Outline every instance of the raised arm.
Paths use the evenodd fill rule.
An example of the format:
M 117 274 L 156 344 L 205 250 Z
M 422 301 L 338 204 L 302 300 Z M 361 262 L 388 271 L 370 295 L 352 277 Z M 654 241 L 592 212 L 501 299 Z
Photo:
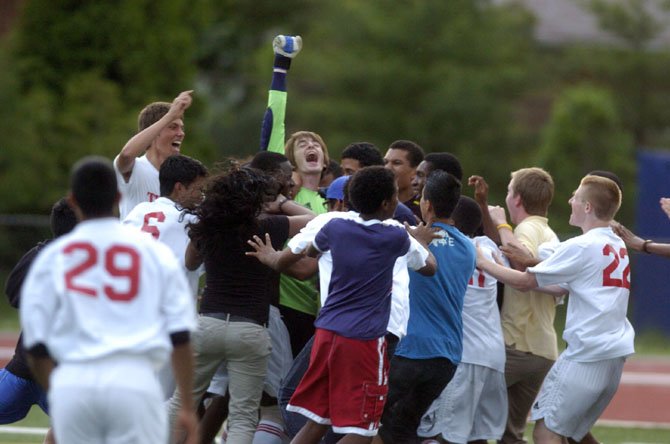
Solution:
M 501 241 L 496 225 L 492 220 L 489 213 L 488 196 L 488 184 L 482 176 L 475 175 L 468 177 L 468 185 L 474 187 L 474 197 L 482 212 L 482 223 L 484 235 L 488 236 L 491 239 L 497 244 L 500 245 Z
M 488 208 L 493 225 L 494 223 L 497 231 L 501 242 L 501 251 L 507 248 L 515 248 L 519 251 L 524 253 L 532 258 L 532 253 L 515 237 L 513 229 L 509 223 L 507 223 L 506 214 L 504 208 L 497 206 L 493 206 Z M 524 271 L 527 267 L 524 261 L 517 261 L 515 257 L 508 256 L 509 263 L 515 270 Z
M 260 149 L 284 154 L 285 132 L 285 117 L 287 98 L 286 78 L 293 58 L 299 53 L 302 47 L 302 40 L 300 36 L 289 36 L 277 35 L 273 41 L 273 50 L 275 55 L 272 80 L 268 96 L 268 104 L 262 122 L 260 142 Z
M 184 112 L 192 104 L 192 90 L 188 90 L 180 93 L 174 100 L 168 112 L 160 119 L 150 126 L 139 132 L 130 139 L 128 141 L 122 149 L 115 161 L 115 165 L 117 169 L 123 176 L 126 181 L 129 179 L 136 158 L 146 151 L 146 150 L 163 129 L 167 127 L 171 122 L 182 117 Z

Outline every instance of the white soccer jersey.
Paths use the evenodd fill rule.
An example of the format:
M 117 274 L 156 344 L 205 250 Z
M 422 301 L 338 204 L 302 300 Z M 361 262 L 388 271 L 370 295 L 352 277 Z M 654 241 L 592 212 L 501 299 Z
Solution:
M 398 258 L 394 266 L 390 316 L 387 330 L 399 338 L 406 336 L 410 309 L 409 302 L 409 280 L 408 267 L 416 271 L 425 266 L 429 253 L 418 241 L 409 235 L 411 245 L 407 254 Z M 359 213 L 350 211 L 348 212 L 330 212 L 318 215 L 311 221 L 295 236 L 289 241 L 288 245 L 292 252 L 299 253 L 312 244 L 318 232 L 331 220 L 336 218 L 355 219 L 359 218 Z M 318 260 L 319 269 L 321 307 L 325 304 L 327 296 L 333 267 L 331 253 L 327 251 L 320 255 Z M 396 220 L 390 219 L 383 222 L 387 224 L 396 225 L 402 227 Z
M 120 220 L 124 220 L 133 208 L 138 204 L 142 202 L 150 202 L 156 200 L 160 195 L 159 171 L 150 162 L 145 155 L 135 159 L 131 175 L 127 183 L 122 174 L 118 171 L 117 166 L 118 155 L 115 159 L 113 164 L 117 179 L 118 189 L 121 195 L 121 199 L 119 203 L 119 214 Z
M 22 288 L 20 313 L 24 344 L 28 349 L 39 343 L 44 343 L 55 360 L 60 363 L 85 362 L 107 357 L 128 355 L 150 358 L 156 368 L 165 363 L 171 348 L 169 333 L 192 330 L 196 327 L 195 305 L 182 270 L 168 247 L 129 227 L 124 227 L 114 217 L 81 221 L 71 233 L 54 240 L 39 254 L 29 272 Z
M 590 229 L 587 233 L 561 243 L 550 257 L 528 271 L 535 274 L 539 286 L 559 284 L 569 290 L 566 324 L 563 337 L 567 344 L 567 348 L 564 353 L 565 357 L 577 362 L 591 362 L 625 356 L 634 353 L 634 331 L 626 316 L 630 285 L 630 271 L 629 258 L 624 242 L 608 227 Z
M 463 323 L 463 343 L 462 362 L 484 366 L 504 373 L 505 361 L 505 347 L 497 302 L 497 280 L 490 275 L 476 268 L 470 280 L 465 294 L 462 313 Z M 495 243 L 485 236 L 473 238 L 473 243 L 481 249 L 487 259 L 494 261 L 494 254 L 498 254 L 499 250 Z
M 184 269 L 194 298 L 197 294 L 199 278 L 205 269 L 201 266 L 198 270 L 190 271 L 185 268 L 185 252 L 189 241 L 187 225 L 196 221 L 196 216 L 182 211 L 173 200 L 165 197 L 161 197 L 152 202 L 142 202 L 133 209 L 123 221 L 123 225 L 128 225 L 147 233 L 168 246 Z

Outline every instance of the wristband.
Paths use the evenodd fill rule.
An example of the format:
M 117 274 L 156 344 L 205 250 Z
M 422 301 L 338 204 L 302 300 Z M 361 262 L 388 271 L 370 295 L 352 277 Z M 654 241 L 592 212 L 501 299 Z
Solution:
M 278 204 L 278 208 L 281 212 L 282 208 L 282 207 L 287 201 L 292 200 L 286 197 Z
M 499 230 L 502 228 L 506 228 L 510 230 L 511 231 L 513 231 L 513 229 L 511 225 L 507 223 L 504 223 L 497 225 L 496 229 Z
M 648 244 L 653 242 L 652 240 L 648 239 L 649 240 L 645 240 L 642 245 L 641 250 L 642 251 L 647 254 L 651 254 L 650 253 L 648 250 Z

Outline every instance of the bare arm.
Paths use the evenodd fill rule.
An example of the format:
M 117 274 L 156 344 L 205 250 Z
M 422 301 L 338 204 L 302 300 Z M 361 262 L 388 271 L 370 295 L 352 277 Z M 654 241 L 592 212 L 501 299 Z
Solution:
M 37 382 L 43 387 L 45 391 L 49 391 L 49 377 L 56 365 L 55 361 L 49 356 L 35 356 L 28 352 L 27 356 L 27 360 L 30 368 Z
M 479 205 L 482 212 L 482 223 L 484 235 L 485 235 L 494 241 L 498 246 L 502 243 L 495 223 L 493 222 L 489 213 L 488 196 L 488 185 L 484 178 L 480 176 L 474 175 L 468 178 L 468 185 L 473 186 L 474 188 L 474 196 L 475 200 Z
M 515 269 L 522 271 L 529 267 L 534 266 L 541 262 L 539 259 L 534 257 L 527 248 L 520 243 L 509 243 L 500 247 L 500 251 L 507 257 L 511 264 L 516 264 Z
M 670 257 L 670 244 L 664 243 L 658 243 L 653 241 L 646 244 L 646 250 L 648 253 L 662 256 L 666 257 Z
M 273 214 L 282 214 L 289 217 L 289 237 L 293 237 L 308 223 L 317 215 L 312 211 L 281 194 L 272 202 L 265 205 L 265 212 Z
M 265 211 L 272 214 L 282 214 L 289 216 L 309 215 L 316 216 L 316 214 L 308 208 L 281 194 L 280 193 L 274 201 L 266 204 Z
M 278 272 L 283 272 L 298 261 L 305 256 L 304 252 L 299 254 L 295 254 L 288 248 L 278 251 L 272 247 L 270 234 L 265 233 L 265 241 L 258 236 L 254 235 L 254 237 L 246 242 L 255 250 L 244 253 L 248 256 L 256 257 L 260 262 Z
M 169 110 L 163 117 L 153 124 L 138 133 L 129 140 L 122 149 L 116 161 L 116 166 L 118 170 L 123 176 L 125 180 L 128 180 L 134 166 L 135 159 L 147 150 L 146 149 L 165 127 L 169 125 L 174 120 L 182 117 L 185 110 L 191 105 L 192 99 L 191 95 L 193 91 L 184 91 L 175 98 Z
M 202 264 L 203 260 L 200 254 L 195 246 L 191 240 L 186 248 L 185 255 L 185 265 L 188 270 L 193 271 L 195 270 Z
M 550 285 L 552 286 L 540 287 L 539 287 L 533 290 L 536 291 L 550 295 L 555 297 L 567 295 L 569 292 L 565 289 L 557 285 Z
M 186 432 L 186 444 L 196 444 L 198 441 L 198 421 L 195 412 L 194 401 L 192 397 L 193 383 L 193 354 L 190 342 L 186 342 L 174 346 L 172 354 L 172 366 L 175 378 L 176 385 L 182 397 L 180 409 L 177 415 L 177 427 Z
M 305 256 L 285 269 L 283 273 L 299 280 L 305 280 L 310 278 L 316 274 L 318 270 L 318 261 L 316 258 L 310 257 Z
M 312 219 L 314 219 L 315 215 L 313 212 L 312 214 L 308 214 L 296 216 L 288 216 L 289 222 L 289 237 L 292 237 L 299 233 L 301 229 L 307 225 Z
M 665 197 L 660 199 L 660 204 L 661 208 L 666 214 L 670 219 L 670 198 Z
M 488 208 L 492 221 L 495 225 L 501 241 L 501 249 L 506 247 L 515 248 L 519 251 L 533 258 L 532 252 L 515 237 L 513 229 L 507 222 L 505 209 L 499 206 L 493 206 Z M 514 257 L 508 257 L 511 266 L 515 269 L 523 272 L 526 268 L 523 261 L 518 263 Z
M 528 291 L 537 288 L 538 284 L 534 274 L 525 271 L 523 272 L 505 267 L 489 260 L 484 256 L 480 248 L 477 248 L 477 267 L 490 274 L 499 281 L 521 291 Z
M 664 243 L 659 243 L 645 240 L 636 235 L 623 225 L 613 221 L 611 225 L 616 234 L 620 236 L 628 248 L 638 251 L 662 256 L 666 257 L 670 257 L 670 244 Z

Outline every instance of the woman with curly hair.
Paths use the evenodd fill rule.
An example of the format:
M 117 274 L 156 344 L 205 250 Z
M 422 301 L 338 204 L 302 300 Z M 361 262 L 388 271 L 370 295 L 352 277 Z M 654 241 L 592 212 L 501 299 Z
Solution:
M 258 170 L 234 167 L 231 171 L 212 177 L 205 189 L 203 203 L 194 211 L 199 221 L 189 226 L 191 240 L 186 253 L 186 267 L 194 270 L 204 262 L 206 274 L 206 286 L 201 300 L 198 328 L 193 337 L 195 359 L 193 399 L 196 404 L 203 395 L 219 365 L 225 361 L 229 377 L 229 390 L 228 443 L 251 443 L 258 420 L 258 410 L 271 347 L 267 328 L 271 291 L 268 284 L 273 271 L 245 253 L 251 250 L 246 241 L 254 235 L 263 236 L 267 233 L 271 236 L 275 248 L 281 248 L 286 241 L 311 219 L 313 215 L 292 216 L 260 214 L 265 205 L 274 198 L 271 191 L 277 188 L 271 177 Z M 177 390 L 169 404 L 170 419 L 173 421 L 181 401 L 181 395 Z

